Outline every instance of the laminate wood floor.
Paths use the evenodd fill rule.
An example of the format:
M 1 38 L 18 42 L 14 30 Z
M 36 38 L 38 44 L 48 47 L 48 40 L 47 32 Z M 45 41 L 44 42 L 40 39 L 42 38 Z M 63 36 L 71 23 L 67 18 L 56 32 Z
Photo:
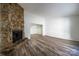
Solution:
M 11 56 L 79 56 L 79 42 L 77 41 L 66 40 L 52 37 L 47 36 L 43 36 L 36 34 L 37 35 L 32 35 L 31 40 L 27 40 L 27 39 L 21 43 L 16 45 L 15 47 L 14 45 L 14 49 L 9 51 L 10 52 L 4 53 L 4 55 Z

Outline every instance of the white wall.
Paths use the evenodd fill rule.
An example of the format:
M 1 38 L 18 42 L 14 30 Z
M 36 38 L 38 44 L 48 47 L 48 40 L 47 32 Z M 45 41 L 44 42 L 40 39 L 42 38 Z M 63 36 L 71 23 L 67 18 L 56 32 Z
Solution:
M 24 29 L 25 37 L 29 38 L 30 40 L 31 36 L 31 28 L 32 22 L 34 24 L 38 24 L 43 25 L 43 35 L 45 35 L 45 19 L 43 17 L 32 14 L 26 11 L 24 11 Z
M 79 16 L 75 16 L 63 17 L 57 18 L 59 17 L 55 18 L 43 18 L 43 17 L 32 14 L 25 11 L 24 12 L 24 29 L 25 37 L 28 37 L 30 39 L 31 35 L 30 31 L 31 33 L 31 28 L 30 28 L 32 24 L 30 23 L 39 24 L 43 25 L 43 35 L 48 35 L 49 36 L 61 38 L 66 39 L 79 41 Z
M 66 39 L 70 39 L 70 22 L 69 18 L 65 18 L 59 17 L 61 18 L 55 18 L 47 19 L 46 22 L 46 35 L 54 37 L 62 38 Z
M 79 16 L 70 16 L 66 17 L 54 18 L 52 18 L 48 20 L 47 18 L 46 23 L 46 35 L 54 37 L 66 39 L 71 40 L 79 41 Z
M 74 40 L 79 41 L 79 16 L 73 16 L 71 17 L 70 18 L 71 25 L 70 30 L 70 35 L 72 40 Z
M 30 40 L 30 30 L 31 18 L 31 14 L 25 11 L 24 12 L 24 29 L 25 37 L 29 38 Z

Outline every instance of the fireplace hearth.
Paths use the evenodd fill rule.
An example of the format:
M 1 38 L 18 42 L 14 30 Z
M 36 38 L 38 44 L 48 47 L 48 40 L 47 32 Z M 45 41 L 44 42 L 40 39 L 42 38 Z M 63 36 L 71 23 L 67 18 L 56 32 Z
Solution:
M 23 35 L 23 31 L 21 30 L 14 30 L 12 31 L 12 35 L 13 43 L 14 43 L 20 40 L 22 40 Z

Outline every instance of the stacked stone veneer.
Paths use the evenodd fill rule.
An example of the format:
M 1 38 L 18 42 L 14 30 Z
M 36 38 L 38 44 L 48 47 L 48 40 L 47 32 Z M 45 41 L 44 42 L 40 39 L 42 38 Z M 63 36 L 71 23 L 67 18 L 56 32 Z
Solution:
M 22 30 L 23 32 L 24 28 L 24 19 L 23 8 L 17 4 L 15 3 L 0 3 L 0 49 L 1 49 L 12 46 L 13 45 L 12 40 L 12 31 L 15 30 Z

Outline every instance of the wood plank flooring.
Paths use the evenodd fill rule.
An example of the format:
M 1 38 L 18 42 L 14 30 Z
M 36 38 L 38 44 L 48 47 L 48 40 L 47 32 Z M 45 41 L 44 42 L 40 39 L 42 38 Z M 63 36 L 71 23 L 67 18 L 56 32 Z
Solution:
M 4 55 L 11 56 L 79 56 L 79 42 L 78 41 L 74 41 L 61 39 L 56 38 L 47 36 L 43 36 L 39 35 L 35 34 L 37 35 L 32 35 L 31 40 L 27 40 L 27 39 L 21 43 L 16 45 L 15 47 L 14 45 L 14 49 L 6 53 L 4 53 Z

